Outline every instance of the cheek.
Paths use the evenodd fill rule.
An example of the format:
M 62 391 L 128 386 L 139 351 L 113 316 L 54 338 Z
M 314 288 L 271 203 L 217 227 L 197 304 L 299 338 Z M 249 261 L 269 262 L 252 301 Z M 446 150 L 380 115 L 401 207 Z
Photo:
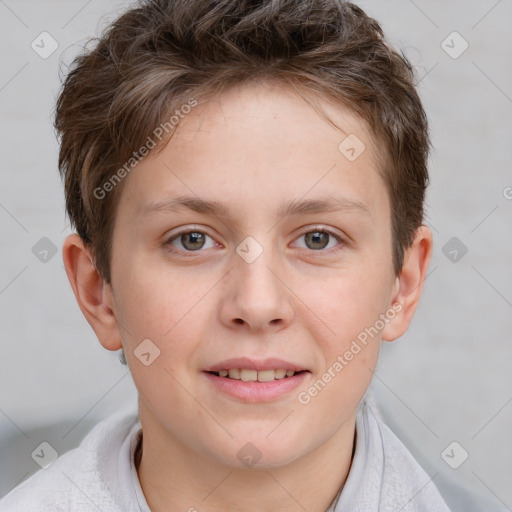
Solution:
M 357 272 L 340 273 L 339 277 L 328 279 L 321 293 L 309 294 L 309 302 L 314 305 L 311 306 L 328 327 L 329 335 L 326 339 L 327 347 L 331 347 L 333 351 L 341 350 L 367 328 L 373 326 L 378 319 L 380 314 L 384 312 L 387 305 L 389 286 L 382 273 L 373 273 L 371 267 L 367 267 Z
M 125 348 L 125 353 L 133 379 L 139 391 L 154 408 L 158 408 L 158 404 L 172 403 L 176 406 L 183 402 L 188 408 L 193 405 L 180 384 L 190 387 L 188 381 L 193 364 L 193 355 L 198 346 L 195 341 L 201 338 L 195 331 L 196 323 L 191 321 L 192 315 L 201 313 L 197 306 L 207 290 L 206 283 L 194 292 L 192 284 L 174 276 L 165 276 L 165 272 L 146 271 L 125 273 L 128 277 L 122 288 L 122 296 L 118 318 L 119 322 L 123 327 L 123 341 Z
M 322 355 L 314 380 L 303 392 L 299 403 L 311 411 L 315 411 L 314 416 L 332 422 L 331 427 L 336 429 L 360 400 L 368 387 L 378 359 L 381 341 L 380 331 L 373 328 L 383 311 L 380 306 L 382 302 L 382 290 L 363 280 L 353 280 L 344 279 L 330 285 L 324 296 L 319 295 L 315 310 L 320 312 L 320 316 L 329 329 L 329 336 L 321 335 L 326 331 L 325 327 L 318 327 L 319 321 L 314 328 L 310 326 L 310 330 L 315 330 L 316 342 Z M 332 410 L 345 411 L 341 416 L 332 414 Z
M 339 407 L 359 400 L 370 381 L 377 362 L 381 340 L 382 323 L 379 319 L 380 315 L 385 312 L 387 295 L 387 285 L 382 275 L 378 276 L 371 272 L 364 271 L 350 276 L 346 275 L 336 280 L 330 280 L 324 294 L 316 294 L 316 304 L 310 308 L 318 311 L 323 323 L 315 321 L 315 328 L 311 323 L 309 328 L 315 331 L 315 336 L 322 354 L 322 366 L 319 370 L 319 377 L 325 382 L 324 403 Z M 318 388 L 322 388 L 323 383 L 319 383 Z M 314 297 L 309 297 L 312 303 Z
M 166 388 L 174 389 L 175 383 L 169 374 L 175 375 L 181 383 L 191 378 L 190 372 L 196 365 L 196 354 L 198 345 L 203 337 L 204 321 L 196 320 L 212 317 L 205 309 L 209 303 L 207 298 L 214 282 L 213 278 L 192 277 L 189 273 L 147 265 L 138 267 L 143 270 L 128 269 L 124 275 L 128 276 L 120 290 L 120 307 L 117 313 L 119 322 L 123 327 L 122 334 L 126 357 L 134 374 L 132 378 L 144 389 L 149 385 L 151 396 L 157 396 L 160 392 L 156 383 L 158 380 Z M 142 352 L 142 347 L 147 347 L 150 352 L 158 355 L 147 369 L 138 357 Z M 169 396 L 160 398 L 168 400 Z
M 173 334 L 182 322 L 187 322 L 187 317 L 194 313 L 194 309 L 208 291 L 210 284 L 206 279 L 190 279 L 187 273 L 177 270 L 134 259 L 132 262 L 128 261 L 123 261 L 121 283 L 118 287 L 118 319 L 127 329 L 133 341 L 146 338 L 154 338 L 158 344 L 162 343 Z

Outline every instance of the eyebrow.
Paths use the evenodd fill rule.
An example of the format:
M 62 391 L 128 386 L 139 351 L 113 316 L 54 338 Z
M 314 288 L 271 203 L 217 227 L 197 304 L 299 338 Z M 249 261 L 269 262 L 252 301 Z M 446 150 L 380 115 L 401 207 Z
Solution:
M 312 213 L 335 212 L 359 212 L 364 213 L 370 216 L 370 212 L 367 206 L 363 203 L 359 201 L 343 197 L 336 197 L 332 196 L 320 199 L 300 199 L 292 200 L 282 203 L 277 213 L 278 217 L 284 217 L 288 216 Z M 210 214 L 229 217 L 232 214 L 227 206 L 216 201 L 210 201 L 192 196 L 181 195 L 158 202 L 149 204 L 143 209 L 141 217 L 145 217 L 157 213 L 169 213 L 176 212 L 183 209 L 188 209 L 197 213 Z

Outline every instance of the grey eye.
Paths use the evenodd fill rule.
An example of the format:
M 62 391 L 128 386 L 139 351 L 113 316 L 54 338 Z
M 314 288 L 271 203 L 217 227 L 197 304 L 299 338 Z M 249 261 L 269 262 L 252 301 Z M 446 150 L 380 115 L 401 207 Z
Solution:
M 191 232 L 189 233 L 185 233 L 180 236 L 180 240 L 184 247 L 190 250 L 196 250 L 201 249 L 205 242 L 205 234 L 198 232 Z
M 337 242 L 341 242 L 341 239 L 332 233 L 326 230 L 321 230 L 317 229 L 302 234 L 299 239 L 305 239 L 305 248 L 319 251 L 327 248 L 329 249 L 335 246 Z M 330 241 L 334 242 L 334 246 L 332 242 L 330 246 L 329 246 Z
M 212 247 L 215 245 L 215 241 L 211 237 L 205 233 L 197 230 L 187 230 L 189 231 L 184 231 L 173 236 L 167 243 L 168 244 L 178 248 L 178 249 L 186 251 L 186 252 L 197 251 L 201 249 Z M 212 242 L 209 246 L 205 246 L 208 237 Z M 181 247 L 175 245 L 179 242 L 181 245 Z
M 323 249 L 328 245 L 330 235 L 326 232 L 319 231 L 310 232 L 305 234 L 306 245 L 310 248 L 315 249 Z

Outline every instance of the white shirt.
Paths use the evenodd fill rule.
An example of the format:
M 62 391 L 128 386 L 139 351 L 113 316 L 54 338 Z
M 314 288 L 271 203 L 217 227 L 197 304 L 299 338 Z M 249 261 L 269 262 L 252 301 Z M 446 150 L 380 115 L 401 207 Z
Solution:
M 143 431 L 136 410 L 125 409 L 110 416 L 96 425 L 87 435 L 78 447 L 63 454 L 50 466 L 37 472 L 8 493 L 0 502 L 0 512 L 151 512 L 141 489 L 134 461 L 135 449 Z M 450 512 L 431 479 L 415 460 L 407 449 L 383 422 L 376 407 L 364 399 L 359 405 L 356 420 L 356 446 L 350 471 L 344 486 L 326 512 L 441 512 Z

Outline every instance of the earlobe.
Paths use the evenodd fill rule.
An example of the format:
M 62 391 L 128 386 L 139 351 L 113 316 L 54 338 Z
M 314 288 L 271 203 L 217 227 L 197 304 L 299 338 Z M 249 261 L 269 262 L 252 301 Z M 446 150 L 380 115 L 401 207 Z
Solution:
M 394 316 L 385 327 L 382 333 L 382 339 L 386 341 L 392 341 L 403 335 L 407 330 L 418 305 L 432 254 L 433 243 L 433 239 L 431 231 L 427 226 L 423 225 L 417 229 L 415 238 L 410 248 L 405 251 L 402 269 L 396 281 L 391 302 L 391 306 L 395 312 Z
M 102 345 L 109 350 L 119 350 L 123 346 L 112 302 L 112 295 L 109 291 L 110 285 L 105 282 L 95 267 L 90 249 L 84 243 L 78 234 L 71 234 L 64 241 L 62 252 L 65 269 L 70 283 L 81 311 L 95 332 Z

